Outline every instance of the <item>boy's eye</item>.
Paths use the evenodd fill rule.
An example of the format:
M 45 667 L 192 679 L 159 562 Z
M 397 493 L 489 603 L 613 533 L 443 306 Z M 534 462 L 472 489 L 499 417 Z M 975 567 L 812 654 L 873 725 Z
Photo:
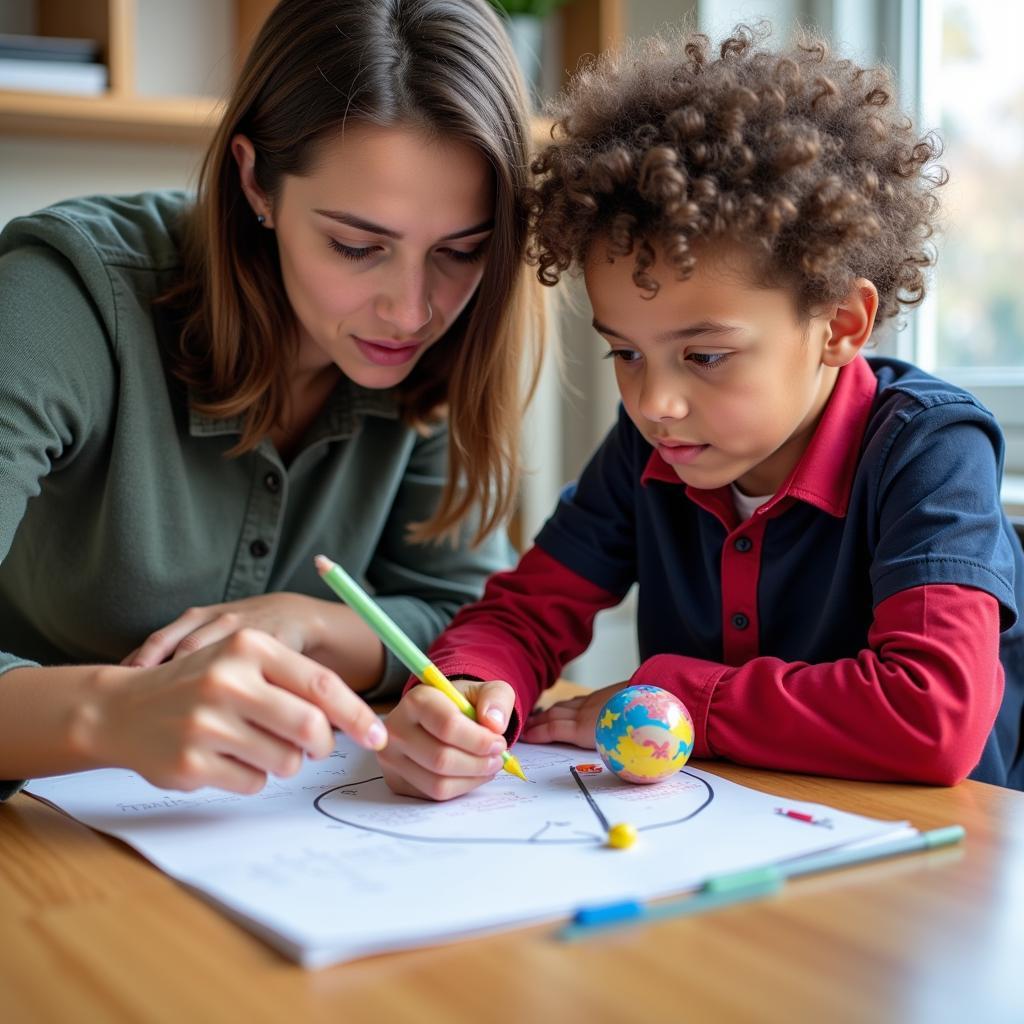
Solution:
M 726 363 L 733 353 L 726 352 L 714 353 L 707 353 L 695 352 L 687 354 L 687 358 L 693 362 L 702 369 L 718 369 Z
M 381 247 L 373 245 L 362 247 L 355 247 L 346 245 L 332 238 L 328 240 L 329 247 L 347 259 L 358 262 L 367 259 L 379 251 L 381 251 Z

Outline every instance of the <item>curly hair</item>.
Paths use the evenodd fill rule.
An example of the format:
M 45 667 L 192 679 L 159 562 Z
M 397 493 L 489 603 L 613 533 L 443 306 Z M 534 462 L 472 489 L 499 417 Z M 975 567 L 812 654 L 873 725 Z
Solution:
M 924 299 L 926 269 L 936 261 L 931 238 L 938 213 L 937 188 L 946 182 L 946 171 L 935 163 L 942 145 L 934 133 L 920 137 L 897 105 L 892 77 L 884 67 L 864 68 L 833 55 L 823 40 L 805 35 L 789 52 L 771 52 L 763 44 L 771 30 L 763 22 L 753 28 L 740 25 L 715 54 L 707 35 L 696 34 L 651 38 L 631 48 L 602 57 L 578 72 L 553 110 L 552 140 L 531 165 L 539 180 L 528 198 L 534 232 L 529 253 L 542 283 L 555 284 L 563 272 L 582 267 L 594 239 L 606 239 L 611 256 L 635 255 L 633 279 L 639 288 L 654 295 L 655 245 L 680 280 L 689 277 L 696 263 L 694 242 L 735 240 L 754 254 L 760 284 L 792 286 L 801 313 L 846 296 L 856 277 L 871 279 L 879 293 L 879 322 Z

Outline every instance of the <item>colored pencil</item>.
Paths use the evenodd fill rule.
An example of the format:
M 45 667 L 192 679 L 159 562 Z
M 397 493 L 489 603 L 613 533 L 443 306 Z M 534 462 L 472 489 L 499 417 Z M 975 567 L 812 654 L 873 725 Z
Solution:
M 845 867 L 903 854 L 942 847 L 961 841 L 966 833 L 962 826 L 954 825 L 866 846 L 832 850 L 772 866 L 713 877 L 692 895 L 658 903 L 647 904 L 630 900 L 584 907 L 577 911 L 572 920 L 559 934 L 560 938 L 572 941 L 622 927 L 695 914 L 777 892 L 788 878 Z
M 365 621 L 386 647 L 392 651 L 420 681 L 435 688 L 452 700 L 461 712 L 473 721 L 477 720 L 476 710 L 466 697 L 443 674 L 391 618 L 342 567 L 325 556 L 319 554 L 314 561 L 322 579 L 335 593 Z M 507 749 L 502 753 L 503 769 L 525 781 L 526 777 L 517 759 Z

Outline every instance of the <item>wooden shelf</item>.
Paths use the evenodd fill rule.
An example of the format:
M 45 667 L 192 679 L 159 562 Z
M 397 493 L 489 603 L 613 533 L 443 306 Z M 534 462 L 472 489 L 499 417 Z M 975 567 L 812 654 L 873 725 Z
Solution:
M 100 97 L 0 90 L 0 135 L 49 136 L 59 138 L 118 139 L 136 141 L 202 145 L 209 138 L 222 112 L 222 102 L 209 96 L 146 96 L 136 92 L 138 0 L 36 0 L 36 31 L 42 35 L 94 38 L 100 45 L 109 75 L 109 90 Z M 273 6 L 275 0 L 234 0 L 235 38 L 235 62 L 240 61 L 257 30 Z
M 223 110 L 223 101 L 205 97 L 161 98 L 117 97 L 113 96 L 85 97 L 0 90 L 0 136 L 15 135 L 41 137 L 124 140 L 193 145 L 205 145 L 216 126 Z M 535 117 L 531 123 L 534 146 L 543 146 L 549 141 L 552 122 L 549 118 Z
M 135 94 L 135 50 L 136 0 L 39 0 L 39 29 L 43 34 L 84 36 L 101 40 L 110 74 L 110 91 L 100 97 L 0 90 L 0 135 L 121 140 L 178 144 L 203 145 L 209 139 L 223 109 L 222 101 L 208 97 L 152 97 Z M 563 70 L 573 70 L 583 56 L 620 43 L 623 37 L 623 0 L 575 0 L 563 9 Z M 246 52 L 257 29 L 273 6 L 273 0 L 235 0 L 236 59 Z M 548 123 L 537 118 L 534 125 L 534 143 L 546 142 Z
M 222 110 L 222 102 L 206 97 L 162 98 L 109 95 L 92 97 L 42 93 L 0 91 L 0 135 L 22 135 L 67 138 L 108 139 L 197 145 L 206 142 L 216 125 Z

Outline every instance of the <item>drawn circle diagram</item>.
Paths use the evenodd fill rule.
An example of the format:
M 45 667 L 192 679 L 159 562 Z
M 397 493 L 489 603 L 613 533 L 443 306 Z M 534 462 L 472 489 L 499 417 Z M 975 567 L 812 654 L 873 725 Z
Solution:
M 708 781 L 686 770 L 654 786 L 633 786 L 606 772 L 596 776 L 577 773 L 569 761 L 545 772 L 523 764 L 532 784 L 526 784 L 500 776 L 471 793 L 444 804 L 393 795 L 381 777 L 371 777 L 329 789 L 316 798 L 313 805 L 322 814 L 340 824 L 384 836 L 427 843 L 490 844 L 604 844 L 609 826 L 627 820 L 640 833 L 680 825 L 709 808 L 715 795 Z

